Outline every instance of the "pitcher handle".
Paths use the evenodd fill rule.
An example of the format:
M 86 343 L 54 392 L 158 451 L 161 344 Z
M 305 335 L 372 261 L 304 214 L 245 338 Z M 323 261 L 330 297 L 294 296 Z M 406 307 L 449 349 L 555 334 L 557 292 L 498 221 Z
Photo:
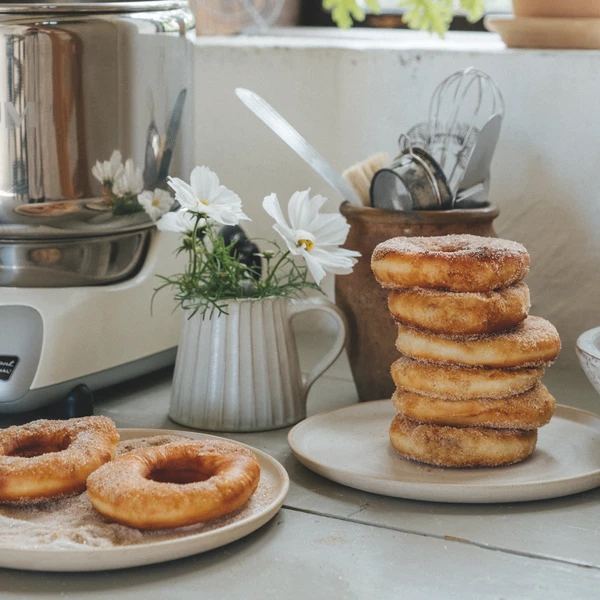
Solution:
M 340 355 L 345 347 L 347 340 L 347 326 L 345 317 L 341 310 L 332 302 L 322 297 L 315 296 L 298 300 L 294 300 L 290 303 L 289 318 L 291 322 L 294 317 L 301 313 L 318 310 L 330 315 L 334 317 L 339 325 L 336 338 L 331 348 L 312 370 L 306 378 L 303 378 L 304 394 L 304 398 L 306 398 L 310 389 L 315 381 L 327 370 Z

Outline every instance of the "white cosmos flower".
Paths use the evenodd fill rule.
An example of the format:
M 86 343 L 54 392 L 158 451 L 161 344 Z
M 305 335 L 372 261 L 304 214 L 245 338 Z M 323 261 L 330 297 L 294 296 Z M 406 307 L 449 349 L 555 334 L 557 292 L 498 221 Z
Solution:
M 339 213 L 321 214 L 320 210 L 327 199 L 319 194 L 310 199 L 309 190 L 293 193 L 288 205 L 289 224 L 282 211 L 276 193 L 263 198 L 263 208 L 276 222 L 273 228 L 283 238 L 292 254 L 302 256 L 306 262 L 308 268 L 318 285 L 327 272 L 340 275 L 350 273 L 361 253 L 338 247 L 345 242 L 350 227 L 345 218 Z
M 161 217 L 156 223 L 157 229 L 161 231 L 168 231 L 180 233 L 189 233 L 193 231 L 196 220 L 196 216 L 192 213 L 186 210 L 181 209 L 176 211 L 168 212 Z M 201 220 L 199 226 L 203 227 L 206 223 L 205 220 Z
M 220 184 L 218 176 L 206 166 L 197 166 L 192 171 L 189 184 L 178 178 L 168 177 L 168 183 L 175 192 L 175 197 L 182 207 L 197 213 L 201 213 L 208 218 L 224 225 L 237 225 L 240 220 L 250 220 L 242 211 L 242 202 L 238 195 Z
M 157 221 L 161 216 L 169 211 L 173 203 L 173 199 L 168 191 L 157 188 L 152 192 L 146 190 L 139 194 L 137 198 L 138 201 L 145 211 L 153 221 Z
M 134 196 L 140 194 L 143 189 L 143 180 L 142 171 L 140 168 L 136 168 L 132 159 L 127 159 L 124 167 L 120 175 L 116 177 L 113 186 L 113 192 L 115 196 L 120 197 L 128 195 Z
M 109 160 L 107 161 L 96 161 L 96 165 L 92 167 L 92 175 L 103 185 L 112 185 L 117 178 L 120 177 L 123 171 L 122 158 L 120 151 L 114 150 Z

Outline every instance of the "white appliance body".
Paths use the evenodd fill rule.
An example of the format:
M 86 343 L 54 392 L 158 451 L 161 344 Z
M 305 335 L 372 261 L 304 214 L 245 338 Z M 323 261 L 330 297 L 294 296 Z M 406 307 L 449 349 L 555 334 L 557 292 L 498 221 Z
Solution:
M 156 275 L 172 275 L 183 270 L 183 255 L 177 257 L 174 252 L 180 241 L 179 234 L 154 231 L 151 236 L 146 259 L 141 270 L 133 277 L 120 283 L 102 286 L 62 288 L 0 288 L 0 413 L 24 412 L 49 404 L 63 397 L 79 384 L 84 384 L 94 390 L 174 363 L 182 316 L 174 303 L 172 290 L 165 289 L 153 296 L 161 281 Z

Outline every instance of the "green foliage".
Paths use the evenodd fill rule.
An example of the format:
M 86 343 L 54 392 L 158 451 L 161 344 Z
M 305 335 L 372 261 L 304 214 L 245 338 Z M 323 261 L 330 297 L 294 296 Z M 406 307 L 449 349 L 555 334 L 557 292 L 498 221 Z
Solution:
M 144 209 L 139 203 L 136 196 L 133 196 L 128 194 L 122 197 L 112 196 L 111 200 L 113 212 L 114 215 L 123 215 L 134 214 L 138 212 L 142 212 Z
M 410 28 L 427 31 L 437 34 L 442 37 L 447 31 L 453 18 L 454 6 L 453 0 L 399 0 L 399 6 L 405 9 L 403 19 Z M 364 12 L 358 5 L 356 0 L 323 0 L 323 6 L 326 10 L 330 10 L 332 18 L 339 28 L 351 28 L 353 21 L 363 21 L 365 17 Z M 480 19 L 484 12 L 484 0 L 460 0 L 460 7 L 466 11 L 468 20 L 474 22 Z M 377 0 L 366 0 L 367 6 L 376 14 L 380 14 L 380 8 Z
M 300 296 L 306 288 L 320 289 L 315 283 L 308 280 L 308 271 L 305 265 L 300 266 L 295 263 L 289 251 L 284 251 L 272 242 L 273 250 L 262 252 L 264 271 L 263 277 L 259 279 L 258 274 L 246 265 L 239 261 L 235 251 L 235 242 L 228 245 L 213 225 L 205 225 L 202 216 L 198 213 L 193 231 L 184 238 L 177 252 L 188 254 L 188 261 L 184 272 L 170 277 L 159 276 L 163 282 L 154 292 L 170 287 L 174 289 L 176 301 L 183 309 L 201 313 L 202 317 L 212 318 L 214 314 L 226 314 L 227 301 L 244 298 L 257 300 L 268 297 L 279 297 L 292 298 Z

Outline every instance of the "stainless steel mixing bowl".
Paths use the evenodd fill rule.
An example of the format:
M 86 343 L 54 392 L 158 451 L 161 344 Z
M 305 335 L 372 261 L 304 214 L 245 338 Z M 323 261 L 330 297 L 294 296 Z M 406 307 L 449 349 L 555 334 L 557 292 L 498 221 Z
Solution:
M 91 169 L 97 160 L 107 160 L 115 149 L 144 169 L 144 188 L 164 187 L 167 173 L 188 175 L 191 138 L 190 44 L 185 35 L 195 24 L 185 1 L 133 0 L 126 2 L 93 2 L 62 0 L 56 3 L 0 3 L 0 123 L 0 286 L 38 287 L 71 286 L 109 283 L 131 276 L 141 266 L 152 221 L 143 213 L 121 216 L 97 209 L 102 185 L 92 177 Z

